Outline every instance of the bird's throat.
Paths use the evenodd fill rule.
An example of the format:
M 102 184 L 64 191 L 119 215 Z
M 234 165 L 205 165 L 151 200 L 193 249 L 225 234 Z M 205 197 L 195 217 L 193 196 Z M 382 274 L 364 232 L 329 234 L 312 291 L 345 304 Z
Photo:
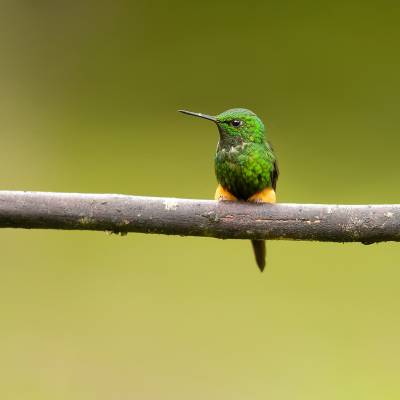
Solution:
M 220 134 L 220 139 L 218 143 L 217 151 L 229 151 L 234 148 L 239 148 L 244 146 L 244 142 L 242 137 L 238 136 L 231 136 Z

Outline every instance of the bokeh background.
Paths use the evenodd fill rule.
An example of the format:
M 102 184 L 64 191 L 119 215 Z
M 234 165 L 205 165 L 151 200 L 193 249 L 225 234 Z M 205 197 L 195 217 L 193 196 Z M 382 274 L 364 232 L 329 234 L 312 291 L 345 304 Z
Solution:
M 211 199 L 216 186 L 213 169 L 213 157 L 218 135 L 213 125 L 176 113 L 181 108 L 213 114 L 238 105 L 256 111 L 265 121 L 280 160 L 279 201 L 284 202 L 335 203 L 399 203 L 400 52 L 400 3 L 387 1 L 265 1 L 167 1 L 4 1 L 0 2 L 0 181 L 1 189 L 113 193 Z M 0 397 L 4 399 L 266 399 L 399 399 L 400 319 L 400 248 L 398 244 L 373 245 L 270 242 L 267 272 L 259 274 L 248 242 L 133 234 L 124 237 L 88 232 L 2 230 L 0 280 Z

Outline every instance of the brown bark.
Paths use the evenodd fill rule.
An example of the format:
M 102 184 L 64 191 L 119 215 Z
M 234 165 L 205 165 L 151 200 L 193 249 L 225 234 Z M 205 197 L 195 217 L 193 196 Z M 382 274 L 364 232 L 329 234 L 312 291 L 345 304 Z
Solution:
M 306 204 L 255 204 L 240 202 L 217 202 L 209 200 L 197 200 L 145 197 L 109 194 L 89 194 L 0 191 L 0 228 L 7 228 L 86 230 L 108 231 L 125 233 L 129 232 L 150 233 L 189 236 L 201 236 L 228 239 L 283 239 L 340 242 L 361 242 L 366 244 L 385 241 L 400 241 L 400 205 L 328 205 Z

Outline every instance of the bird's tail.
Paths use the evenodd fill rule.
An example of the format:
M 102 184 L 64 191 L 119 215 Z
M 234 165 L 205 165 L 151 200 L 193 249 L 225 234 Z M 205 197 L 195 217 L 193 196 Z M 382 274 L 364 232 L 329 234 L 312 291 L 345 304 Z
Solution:
M 252 244 L 257 264 L 261 272 L 264 270 L 266 262 L 266 241 L 264 240 L 252 240 Z

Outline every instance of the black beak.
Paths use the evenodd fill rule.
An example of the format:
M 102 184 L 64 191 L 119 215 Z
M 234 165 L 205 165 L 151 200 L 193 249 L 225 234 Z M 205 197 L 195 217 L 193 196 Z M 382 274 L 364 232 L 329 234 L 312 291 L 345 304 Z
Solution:
M 217 121 L 216 117 L 200 113 L 193 112 L 185 110 L 178 110 L 179 112 L 190 115 L 197 117 L 202 118 L 213 121 L 213 122 L 217 122 Z

